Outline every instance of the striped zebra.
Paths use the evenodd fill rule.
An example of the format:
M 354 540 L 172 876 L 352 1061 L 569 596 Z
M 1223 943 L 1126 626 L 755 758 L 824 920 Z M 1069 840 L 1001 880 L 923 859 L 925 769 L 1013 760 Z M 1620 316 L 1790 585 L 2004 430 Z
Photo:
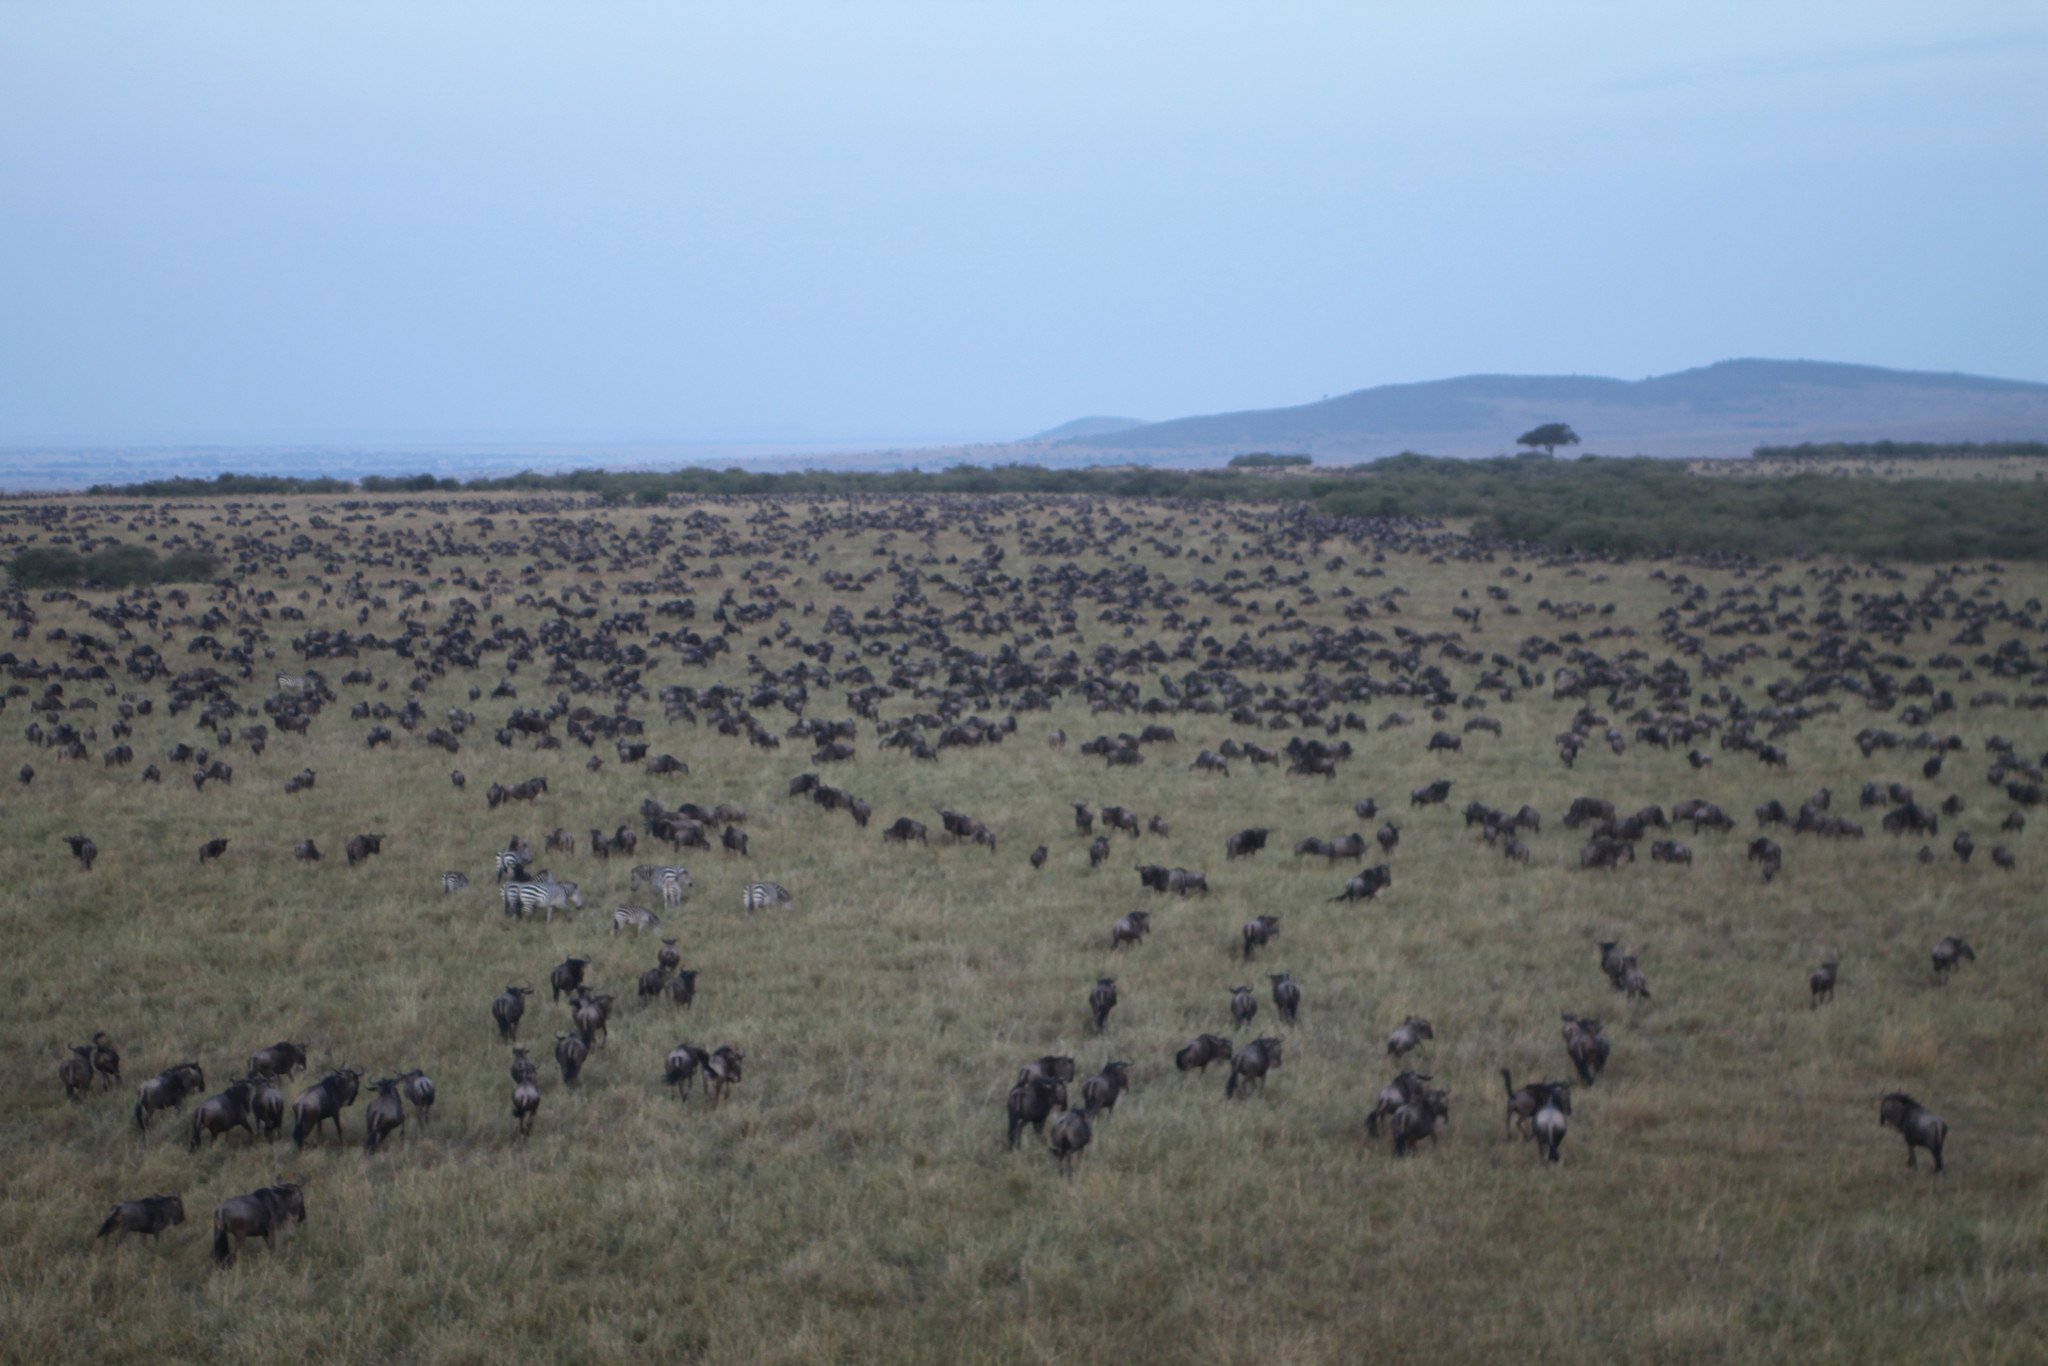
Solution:
M 652 911 L 643 908 L 621 905 L 612 912 L 612 931 L 614 935 L 623 929 L 632 928 L 638 938 L 647 929 L 660 930 L 661 918 Z
M 793 901 L 791 894 L 777 883 L 764 881 L 746 883 L 743 893 L 743 910 L 750 912 L 769 909 L 774 906 L 789 904 Z
M 629 892 L 643 885 L 659 890 L 662 895 L 665 909 L 673 910 L 686 900 L 694 884 L 688 869 L 678 866 L 664 866 L 644 865 L 634 869 L 629 887 Z
M 504 850 L 495 855 L 495 868 L 497 879 L 501 884 L 511 880 L 516 881 L 525 879 L 529 861 L 528 857 L 515 850 Z
M 443 874 L 441 882 L 444 894 L 451 894 L 469 888 L 470 882 L 466 875 L 458 871 L 448 871 Z
M 565 914 L 571 905 L 578 909 L 584 908 L 584 899 L 575 884 L 563 882 L 536 882 L 514 881 L 506 884 L 501 890 L 506 915 L 521 917 L 545 909 L 547 922 L 551 924 L 555 909 L 562 909 Z
M 322 681 L 316 673 L 294 674 L 286 672 L 278 672 L 275 677 L 275 685 L 281 691 L 297 692 L 310 690 L 316 692 L 321 691 Z

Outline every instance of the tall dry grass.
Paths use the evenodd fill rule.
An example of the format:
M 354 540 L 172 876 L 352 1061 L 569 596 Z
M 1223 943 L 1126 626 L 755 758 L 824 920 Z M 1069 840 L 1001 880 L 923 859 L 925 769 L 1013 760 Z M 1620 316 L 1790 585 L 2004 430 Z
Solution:
M 1188 771 L 1197 749 L 1253 734 L 1219 717 L 1171 716 L 1180 740 L 1123 771 L 1045 742 L 1137 726 L 1072 703 L 1025 716 L 1007 743 L 920 765 L 861 736 L 859 761 L 824 773 L 874 805 L 869 831 L 784 794 L 808 746 L 769 754 L 635 707 L 693 775 L 671 780 L 564 751 L 500 750 L 488 733 L 511 703 L 469 703 L 460 673 L 426 695 L 430 714 L 472 704 L 485 723 L 455 760 L 411 741 L 370 754 L 343 706 L 257 760 L 236 745 L 233 787 L 140 786 L 134 770 L 65 765 L 27 747 L 9 706 L 0 774 L 34 761 L 37 781 L 4 794 L 0 1157 L 0 1356 L 19 1361 L 1246 1361 L 2036 1361 L 2048 1354 L 2040 832 L 1998 837 L 1981 741 L 1997 729 L 2034 754 L 2048 743 L 2043 712 L 1962 711 L 1940 719 L 1971 744 L 1932 785 L 1903 754 L 1863 763 L 1848 737 L 1874 717 L 1854 706 L 1806 725 L 1783 776 L 1729 753 L 1698 774 L 1675 752 L 1591 749 L 1566 773 L 1549 741 L 1575 706 L 1538 689 L 1488 709 L 1507 729 L 1446 758 L 1424 754 L 1430 724 L 1363 735 L 1335 783 L 1237 765 L 1227 780 Z M 632 999 L 657 944 L 607 933 L 630 863 L 542 857 L 590 895 L 585 913 L 551 925 L 507 922 L 490 887 L 490 856 L 511 834 L 617 825 L 648 795 L 747 805 L 754 857 L 692 856 L 697 895 L 665 925 L 702 976 L 692 1011 Z M 348 1144 L 186 1146 L 191 1106 L 137 1136 L 131 1087 L 163 1064 L 196 1056 L 216 1091 L 258 1046 L 308 1038 L 316 1067 L 426 1068 L 441 1092 L 432 1125 L 365 1157 L 360 1104 L 347 1115 Z M 2021 870 L 1913 862 L 1917 841 L 1791 839 L 1784 877 L 1766 887 L 1741 856 L 1752 804 L 1832 784 L 1839 810 L 1868 776 L 1965 794 L 1980 844 L 2013 843 Z M 510 981 L 541 985 L 521 1033 L 543 1059 L 567 1012 L 547 1002 L 545 970 L 574 951 L 624 1003 L 575 1090 L 544 1060 L 537 1130 L 519 1141 L 489 1000 Z M 1135 1059 L 1134 1085 L 1066 1183 L 1038 1145 L 1004 1151 L 1002 1098 L 1019 1062 L 1049 1051 Z M 1582 792 L 1633 806 L 1702 795 L 1742 817 L 1743 834 L 1689 836 L 1697 866 L 1580 874 L 1558 816 Z M 1606 1018 L 1615 1058 L 1599 1087 L 1579 1090 L 1561 1166 L 1502 1139 L 1499 1071 L 1565 1077 L 1559 1011 Z M 1360 1125 L 1391 1066 L 1381 1040 L 1409 1012 L 1436 1024 L 1417 1061 L 1455 1094 L 1442 1143 L 1398 1164 Z M 1229 1032 L 1228 987 L 1249 980 L 1288 1054 L 1263 1098 L 1226 1104 L 1220 1074 L 1179 1076 L 1169 1054 L 1195 1031 Z M 1371 794 L 1403 828 L 1392 892 L 1365 906 L 1331 905 L 1346 869 L 1286 854 L 1295 838 L 1365 829 L 1350 804 Z M 279 1176 L 305 1177 L 310 1222 L 274 1252 L 253 1243 L 225 1274 L 206 1255 L 211 1206 Z M 1610 600 L 1654 659 L 1663 588 L 1631 565 L 1599 584 L 1530 562 L 1514 597 Z M 1392 555 L 1385 580 L 1411 589 L 1398 623 L 1434 630 L 1500 569 Z M 718 1111 L 660 1086 L 661 1057 L 680 1038 L 747 1051 L 747 1079 Z M 1906 1088 L 1950 1121 L 1949 1173 L 1908 1172 L 1876 1099 Z M 63 1047 L 103 1028 L 124 1050 L 129 1088 L 72 1106 L 54 1079 Z M 1456 808 L 1472 797 L 1545 813 L 1531 867 L 1509 865 L 1464 830 Z M 181 1191 L 190 1219 L 156 1246 L 95 1243 L 91 1232 L 115 1199 Z M 1068 805 L 1078 799 L 1166 815 L 1172 837 L 1117 838 L 1111 864 L 1091 872 Z M 881 825 L 941 805 L 982 816 L 1001 848 L 884 846 Z M 1641 955 L 1654 1000 L 1627 1008 L 1597 970 L 1596 941 L 1620 938 Z M 1139 891 L 1135 862 L 1204 869 L 1215 892 L 1182 902 Z M 1946 932 L 1967 935 L 1981 955 L 1945 988 L 1932 984 L 1926 950 Z M 839 534 L 805 575 L 872 568 L 874 537 Z M 159 708 L 135 725 L 138 766 L 194 730 Z M 1286 968 L 1305 990 L 1300 1026 L 1277 1028 L 1264 976 Z M 549 797 L 487 813 L 483 785 L 542 772 Z M 746 919 L 737 903 L 750 875 L 788 885 L 794 908 Z M 1108 951 L 1108 923 L 1137 906 L 1153 910 L 1155 933 L 1137 950 Z M 1281 938 L 1246 967 L 1236 927 L 1255 912 L 1281 915 Z M 1123 1000 L 1100 1039 L 1087 1028 L 1087 987 L 1115 973 Z M 1808 1009 L 1804 973 L 1825 956 L 1843 961 L 1836 1003 Z M 1489 614 L 1477 642 L 1496 649 L 1556 624 Z M 1275 828 L 1267 853 L 1226 863 L 1221 837 L 1251 823 Z M 1450 806 L 1411 812 L 1407 789 L 1442 775 L 1457 781 Z M 343 868 L 348 834 L 389 831 L 383 858 Z M 80 873 L 58 837 L 82 830 L 100 843 L 99 867 Z M 2008 567 L 2000 592 L 2013 601 L 2043 591 L 2039 567 Z M 651 685 L 742 676 L 730 659 L 711 671 L 658 668 Z M 1083 614 L 1084 651 L 1123 634 Z M 311 834 L 329 859 L 302 868 L 290 845 Z M 1181 560 L 1150 562 L 1174 579 L 1223 571 Z M 285 798 L 282 779 L 310 764 L 317 788 Z M 441 871 L 466 870 L 476 888 L 443 898 Z M 212 835 L 234 840 L 220 864 L 194 862 Z M 553 693 L 521 670 L 521 705 Z M 75 615 L 48 604 L 37 634 Z

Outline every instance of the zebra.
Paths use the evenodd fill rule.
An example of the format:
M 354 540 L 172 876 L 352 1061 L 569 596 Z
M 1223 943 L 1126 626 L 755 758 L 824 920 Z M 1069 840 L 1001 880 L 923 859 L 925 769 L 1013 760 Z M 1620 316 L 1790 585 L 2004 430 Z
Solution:
M 506 914 L 521 916 L 546 908 L 547 922 L 551 924 L 554 911 L 559 908 L 565 911 L 571 905 L 580 910 L 584 905 L 584 899 L 575 884 L 563 882 L 534 882 L 515 881 L 506 884 L 501 890 Z
M 789 904 L 793 901 L 792 894 L 775 882 L 757 881 L 746 884 L 743 893 L 743 910 L 750 912 L 768 909 L 776 905 Z
M 470 883 L 466 875 L 458 871 L 448 871 L 443 874 L 441 882 L 444 894 L 451 894 L 469 887 Z
M 612 912 L 612 931 L 614 935 L 622 929 L 633 928 L 637 938 L 647 929 L 659 930 L 661 923 L 660 917 L 650 910 L 629 906 L 620 906 Z
M 524 879 L 530 860 L 517 851 L 505 850 L 495 855 L 495 869 L 498 881 L 502 883 Z
M 275 677 L 275 685 L 279 690 L 296 692 L 310 690 L 317 692 L 322 689 L 322 682 L 317 674 L 294 674 L 286 672 L 278 672 Z
M 693 881 L 687 869 L 679 866 L 662 866 L 645 865 L 634 868 L 629 886 L 629 892 L 645 885 L 661 892 L 665 909 L 675 909 L 688 897 Z

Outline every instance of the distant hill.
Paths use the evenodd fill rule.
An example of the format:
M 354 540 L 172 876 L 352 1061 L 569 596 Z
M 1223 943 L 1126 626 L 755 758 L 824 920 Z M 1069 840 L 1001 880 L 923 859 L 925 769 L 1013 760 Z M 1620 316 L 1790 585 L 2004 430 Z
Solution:
M 1147 420 L 1107 416 L 1091 416 L 1072 420 L 1026 439 L 1033 441 L 1057 441 L 1072 438 L 1094 437 L 1150 425 Z
M 2048 438 L 2048 384 L 1809 361 L 1735 360 L 1635 382 L 1599 377 L 1486 375 L 1377 387 L 1302 406 L 1195 417 L 1087 433 L 1056 429 L 1040 438 L 1061 447 L 1155 463 L 1166 457 L 1201 461 L 1250 451 L 1307 452 L 1322 461 L 1374 459 L 1409 449 L 1435 455 L 1480 456 L 1513 451 L 1515 436 L 1544 422 L 1568 421 L 1585 442 L 1572 452 L 1675 457 L 1740 456 L 1761 445 L 1851 441 L 1992 441 Z

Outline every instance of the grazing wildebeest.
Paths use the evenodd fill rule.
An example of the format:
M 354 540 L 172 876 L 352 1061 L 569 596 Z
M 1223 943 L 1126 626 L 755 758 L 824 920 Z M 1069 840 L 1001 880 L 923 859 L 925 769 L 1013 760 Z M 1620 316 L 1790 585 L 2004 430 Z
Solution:
M 252 1082 L 245 1080 L 234 1084 L 221 1093 L 208 1099 L 195 1110 L 189 1150 L 197 1152 L 203 1137 L 216 1141 L 232 1128 L 242 1127 L 255 1142 L 257 1132 L 253 1124 Z
M 1375 837 L 1385 853 L 1390 853 L 1398 845 L 1400 837 L 1400 831 L 1398 826 L 1390 820 L 1381 827 Z
M 1545 1083 L 1543 1087 L 1543 1100 L 1532 1121 L 1532 1130 L 1540 1151 L 1553 1163 L 1560 1161 L 1560 1147 L 1568 1128 L 1568 1116 L 1571 1112 L 1569 1083 Z
M 1118 1099 L 1128 1088 L 1130 1062 L 1113 1060 L 1105 1063 L 1101 1071 L 1083 1083 L 1082 1092 L 1085 1110 L 1091 1121 L 1114 1109 Z
M 1386 1052 L 1397 1059 L 1416 1048 L 1425 1040 L 1434 1039 L 1433 1029 L 1425 1018 L 1410 1015 L 1388 1038 L 1386 1044 Z
M 561 1071 L 564 1085 L 574 1086 L 577 1082 L 581 1068 L 588 1056 L 589 1047 L 580 1032 L 557 1033 L 555 1056 Z
M 885 841 L 906 844 L 913 839 L 928 845 L 928 832 L 925 824 L 905 815 L 885 829 L 882 836 Z
M 1057 1079 L 1035 1078 L 1018 1082 L 1010 1091 L 1006 1099 L 1006 1109 L 1008 1124 L 1008 1146 L 1013 1152 L 1017 1147 L 1021 1130 L 1028 1125 L 1043 1139 L 1045 1122 L 1054 1112 L 1067 1110 L 1067 1094 L 1065 1084 Z
M 1073 806 L 1075 814 L 1074 818 L 1077 834 L 1086 838 L 1092 834 L 1095 817 L 1094 813 L 1088 809 L 1085 803 L 1075 802 Z
M 1809 975 L 1810 1005 L 1815 1008 L 1824 1001 L 1831 1000 L 1837 979 L 1838 961 L 1830 960 L 1823 963 Z
M 309 1132 L 317 1134 L 322 1124 L 331 1119 L 335 1125 L 338 1140 L 342 1137 L 341 1112 L 357 1099 L 361 1071 L 345 1067 L 330 1074 L 303 1092 L 293 1103 L 295 1145 L 302 1147 Z
M 92 1048 L 90 1044 L 69 1045 L 70 1055 L 61 1060 L 58 1068 L 60 1080 L 65 1089 L 67 1099 L 77 1102 L 89 1092 L 93 1078 Z
M 202 1090 L 205 1084 L 202 1068 L 195 1061 L 171 1066 L 138 1087 L 138 1099 L 134 1114 L 139 1129 L 146 1132 L 149 1121 L 156 1111 L 168 1108 L 180 1109 L 185 1098 Z
M 1110 842 L 1106 836 L 1097 836 L 1092 840 L 1089 850 L 1089 865 L 1091 869 L 1107 861 L 1111 853 L 1111 847 Z
M 701 970 L 686 970 L 676 969 L 668 982 L 667 991 L 671 1002 L 678 1007 L 687 1008 L 692 1006 L 694 998 L 694 984 Z
M 324 857 L 313 839 L 308 838 L 297 843 L 294 847 L 294 856 L 301 861 L 307 862 L 318 861 Z
M 1088 1145 L 1092 1137 L 1092 1127 L 1083 1111 L 1069 1108 L 1054 1124 L 1049 1150 L 1058 1163 L 1062 1174 L 1070 1178 L 1073 1162 Z
M 1269 974 L 1274 1005 L 1282 1020 L 1289 1024 L 1296 1024 L 1301 994 L 1298 984 L 1294 983 L 1288 973 Z
M 573 993 L 583 982 L 585 969 L 591 960 L 572 956 L 551 970 L 550 980 L 553 991 L 553 1000 L 558 1001 L 564 993 Z
M 1391 873 L 1388 865 L 1382 864 L 1364 870 L 1347 881 L 1344 891 L 1330 900 L 1335 901 L 1372 900 L 1379 892 L 1391 886 Z
M 1118 1001 L 1114 977 L 1101 977 L 1089 994 L 1088 1001 L 1093 1017 L 1095 1030 L 1099 1033 L 1103 1031 L 1109 1014 Z
M 502 1039 L 508 1041 L 516 1040 L 517 1029 L 525 1011 L 525 997 L 533 992 L 532 986 L 508 985 L 503 994 L 493 1000 L 491 1014 L 498 1027 Z
M 1595 1084 L 1609 1057 L 1610 1046 L 1602 1033 L 1600 1020 L 1565 1014 L 1560 1016 L 1564 1023 L 1563 1036 L 1570 1057 L 1583 1083 L 1590 1086 Z
M 258 1075 L 251 1075 L 250 1111 L 260 1136 L 267 1141 L 275 1141 L 280 1135 L 286 1108 L 284 1096 L 268 1079 Z
M 1631 863 L 1635 861 L 1634 845 L 1624 840 L 1601 838 L 1583 846 L 1580 852 L 1580 865 L 1582 869 L 1615 869 L 1624 861 Z
M 115 1205 L 95 1235 L 104 1238 L 110 1233 L 138 1233 L 155 1238 L 167 1229 L 184 1222 L 185 1215 L 181 1197 L 173 1196 L 152 1196 L 133 1201 L 125 1201 Z
M 1991 855 L 1994 866 L 2007 871 L 2016 870 L 2017 863 L 2016 856 L 2013 851 L 2003 845 L 1992 848 Z
M 372 855 L 381 854 L 381 841 L 386 836 L 381 832 L 368 834 L 359 834 L 350 838 L 346 844 L 345 851 L 348 866 L 352 868 Z
M 213 1216 L 213 1254 L 217 1264 L 226 1265 L 236 1257 L 244 1241 L 251 1236 L 261 1236 L 269 1247 L 274 1247 L 273 1235 L 306 1221 L 301 1182 L 272 1185 L 247 1195 L 230 1198 L 217 1207 Z
M 1250 961 L 1256 948 L 1269 944 L 1279 933 L 1278 915 L 1260 915 L 1245 923 L 1241 929 L 1243 961 Z
M 1263 1096 L 1267 1075 L 1282 1065 L 1283 1040 L 1267 1036 L 1236 1050 L 1232 1057 L 1229 1077 L 1226 1083 L 1226 1097 L 1236 1097 L 1241 1081 L 1247 1089 L 1255 1083 Z
M 1692 852 L 1689 847 L 1674 839 L 1663 839 L 1652 842 L 1651 853 L 1653 861 L 1691 866 L 1693 859 Z
M 93 1037 L 92 1064 L 100 1078 L 103 1089 L 110 1089 L 121 1080 L 119 1054 L 104 1032 L 96 1032 Z
M 1447 1090 L 1426 1090 L 1394 1113 L 1391 1124 L 1395 1157 L 1413 1156 L 1421 1138 L 1429 1138 L 1434 1146 L 1439 1141 L 1438 1130 L 1448 1119 L 1448 1102 L 1451 1093 Z
M 1230 1039 L 1205 1033 L 1198 1036 L 1175 1052 L 1174 1058 L 1177 1069 L 1183 1072 L 1192 1069 L 1201 1070 L 1205 1075 L 1207 1066 L 1213 1062 L 1228 1062 L 1235 1045 Z
M 1885 1094 L 1881 1101 L 1880 1124 L 1897 1128 L 1907 1144 L 1909 1168 L 1917 1166 L 1917 1148 L 1926 1148 L 1932 1156 L 1936 1174 L 1943 1171 L 1943 1149 L 1948 1127 L 1942 1118 L 1926 1109 L 1901 1091 Z
M 1227 859 L 1232 860 L 1238 857 L 1254 855 L 1265 847 L 1270 830 L 1265 828 L 1248 828 L 1226 838 L 1225 845 Z
M 1378 1138 L 1381 1121 L 1392 1117 L 1404 1106 L 1424 1095 L 1425 1084 L 1433 1078 L 1428 1074 L 1419 1074 L 1409 1070 L 1405 1070 L 1378 1094 L 1374 1108 L 1367 1116 L 1365 1126 L 1369 1138 Z
M 1112 952 L 1125 942 L 1136 946 L 1150 930 L 1149 911 L 1133 911 L 1116 921 L 1111 927 L 1110 946 Z
M 1956 936 L 1947 936 L 1937 943 L 1932 950 L 1933 969 L 1937 983 L 1945 983 L 1950 975 L 1963 960 L 1974 961 L 1976 955 L 1966 941 Z
M 288 1077 L 307 1066 L 306 1046 L 286 1040 L 259 1050 L 249 1058 L 247 1070 L 252 1074 L 275 1077 Z
M 90 872 L 99 852 L 96 845 L 90 838 L 78 835 L 63 837 L 69 846 L 74 857 L 84 870 Z
M 1952 842 L 1952 848 L 1960 860 L 1965 864 L 1969 862 L 1974 850 L 1974 841 L 1967 830 L 1956 834 Z
M 1411 790 L 1411 806 L 1422 806 L 1445 803 L 1453 786 L 1452 780 L 1440 780 Z
M 406 1114 L 399 1092 L 399 1079 L 385 1078 L 372 1083 L 378 1092 L 365 1109 L 366 1128 L 365 1152 L 374 1152 L 387 1136 L 404 1125 Z
M 1041 869 L 1047 860 L 1048 854 L 1047 846 L 1039 845 L 1028 855 L 1031 866 L 1035 869 Z
M 1232 987 L 1230 1009 L 1234 1024 L 1239 1028 L 1246 1026 L 1257 1013 L 1258 1005 L 1250 987 L 1245 985 Z

